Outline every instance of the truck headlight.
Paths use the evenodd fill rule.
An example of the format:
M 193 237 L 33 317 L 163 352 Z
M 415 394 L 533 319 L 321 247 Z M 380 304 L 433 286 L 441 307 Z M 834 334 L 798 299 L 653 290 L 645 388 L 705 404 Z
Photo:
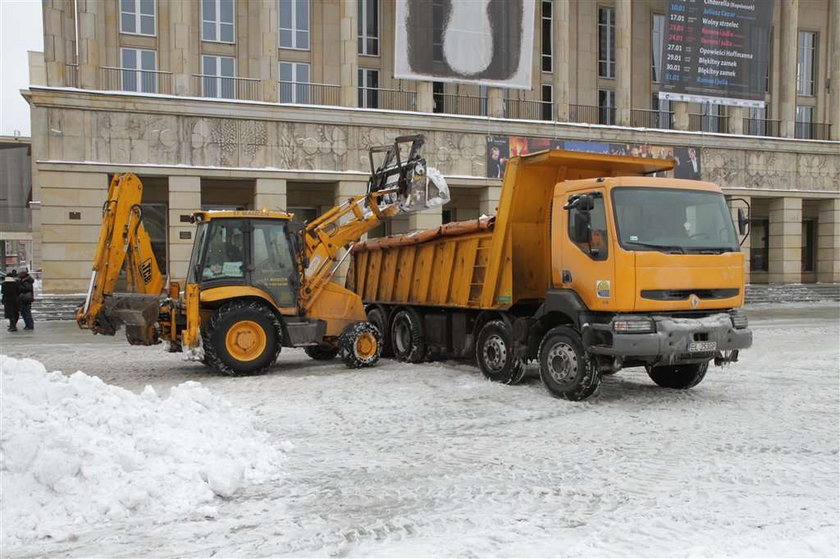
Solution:
M 746 329 L 748 326 L 748 320 L 747 316 L 737 311 L 731 311 L 730 316 L 734 329 Z
M 651 333 L 655 332 L 655 328 L 653 320 L 647 317 L 618 317 L 612 321 L 612 329 L 617 333 Z

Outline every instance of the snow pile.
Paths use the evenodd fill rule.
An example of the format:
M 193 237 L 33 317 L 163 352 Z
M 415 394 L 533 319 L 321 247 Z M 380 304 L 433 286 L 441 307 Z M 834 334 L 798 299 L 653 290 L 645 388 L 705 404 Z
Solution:
M 284 449 L 270 447 L 266 434 L 254 429 L 249 418 L 196 382 L 188 382 L 171 389 L 169 398 L 160 398 L 150 385 L 139 395 L 78 371 L 68 378 L 57 372 L 49 373 L 40 362 L 29 359 L 20 360 L 0 355 L 0 381 L 2 404 L 2 430 L 0 434 L 0 474 L 2 478 L 2 544 L 7 544 L 45 537 L 64 540 L 96 524 L 137 515 L 153 515 L 157 521 L 187 517 L 215 517 L 215 496 L 230 497 L 245 484 L 262 482 L 278 476 Z

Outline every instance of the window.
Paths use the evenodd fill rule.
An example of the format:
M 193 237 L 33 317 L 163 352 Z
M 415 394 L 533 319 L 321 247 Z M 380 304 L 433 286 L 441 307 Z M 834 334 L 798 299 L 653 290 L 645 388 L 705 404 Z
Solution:
M 568 236 L 578 248 L 594 260 L 606 260 L 608 256 L 608 233 L 603 195 L 599 192 L 586 193 L 592 197 L 594 206 L 590 212 L 582 212 L 574 207 L 568 211 Z M 575 242 L 575 225 L 582 220 L 588 221 L 588 239 L 583 242 Z
M 795 137 L 799 139 L 812 139 L 813 135 L 813 123 L 814 107 L 810 106 L 796 106 Z
M 135 34 L 153 36 L 156 34 L 155 29 L 156 25 L 155 18 L 155 0 L 120 0 L 120 32 L 126 34 Z
M 769 219 L 750 219 L 750 271 L 768 271 L 769 267 L 769 241 L 768 237 L 769 227 Z
M 615 124 L 615 92 L 612 90 L 602 90 L 604 89 L 598 91 L 599 101 L 599 124 Z
M 237 278 L 244 278 L 245 264 L 245 223 L 241 220 L 220 220 L 209 224 L 210 231 L 207 241 L 207 246 L 202 273 L 203 281 Z
M 765 105 L 765 107 L 754 107 L 749 109 L 749 124 L 744 131 L 745 134 L 762 136 L 771 135 L 767 133 L 773 130 L 768 131 L 767 120 L 766 116 L 769 111 L 769 105 Z
M 663 64 L 662 64 L 664 53 L 665 21 L 665 16 L 660 14 L 652 14 L 651 56 L 652 64 L 651 68 L 652 72 L 652 81 L 657 82 L 661 82 Z M 679 57 L 680 55 L 674 54 L 673 57 Z
M 358 0 L 358 54 L 377 56 L 379 54 L 378 5 L 378 0 Z
M 610 7 L 599 7 L 598 11 L 599 15 L 598 32 L 599 43 L 598 54 L 598 60 L 599 76 L 605 78 L 615 78 L 615 31 L 614 8 Z
M 358 69 L 359 107 L 366 108 L 378 108 L 378 70 L 366 69 Z
M 552 39 L 552 0 L 542 0 L 541 4 L 542 14 L 541 12 L 542 38 L 542 50 L 541 57 L 542 71 L 548 72 L 552 72 L 552 56 L 553 50 Z
M 281 103 L 292 103 L 305 104 L 309 103 L 310 64 L 306 63 L 279 62 L 279 98 Z
M 765 76 L 765 93 L 769 93 L 771 88 L 771 70 L 773 63 L 773 40 L 774 30 L 775 29 L 771 28 L 769 44 L 769 49 L 767 65 Z
M 542 96 L 541 113 L 540 117 L 542 120 L 551 121 L 553 120 L 553 92 L 552 85 L 542 84 L 541 89 Z
M 121 87 L 122 91 L 129 91 L 149 93 L 157 93 L 156 52 L 152 50 L 146 50 L 127 48 L 121 50 L 121 66 L 123 69 L 121 73 Z
M 666 99 L 660 99 L 657 93 L 653 93 L 651 108 L 655 113 L 653 116 L 653 123 L 656 128 L 663 129 L 671 129 L 671 118 L 672 114 L 670 108 L 670 100 Z
M 816 222 L 812 219 L 807 219 L 802 221 L 801 260 L 801 271 L 806 272 L 815 272 L 816 252 L 817 241 L 816 232 L 817 234 Z
M 726 132 L 724 125 L 724 109 L 722 105 L 707 103 L 703 103 L 702 108 L 701 129 L 705 132 Z
M 445 113 L 445 84 L 442 82 L 433 82 L 433 113 Z
M 206 41 L 234 43 L 234 0 L 202 0 L 202 40 Z
M 253 257 L 253 284 L 271 294 L 278 306 L 285 307 L 296 305 L 295 286 L 297 282 L 297 269 L 296 264 L 291 254 L 286 222 L 281 222 L 265 220 L 253 220 L 251 234 L 252 238 L 251 249 Z
M 813 96 L 815 93 L 816 61 L 816 54 L 817 34 L 813 32 L 799 31 L 798 38 L 797 85 L 797 91 L 798 95 Z
M 444 62 L 443 47 L 443 31 L 445 26 L 444 13 L 444 0 L 432 0 L 431 8 L 432 8 L 432 40 L 433 62 Z
M 204 55 L 202 58 L 202 94 L 204 97 L 225 98 L 231 99 L 236 98 L 235 81 L 235 60 L 231 57 L 210 56 Z
M 309 50 L 310 46 L 310 5 L 309 0 L 279 0 L 279 39 L 281 48 L 285 48 L 305 50 Z

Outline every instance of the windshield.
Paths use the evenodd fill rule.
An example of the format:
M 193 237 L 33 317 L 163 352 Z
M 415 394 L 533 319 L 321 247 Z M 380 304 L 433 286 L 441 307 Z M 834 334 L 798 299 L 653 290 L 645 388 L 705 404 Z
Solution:
M 657 250 L 665 252 L 693 253 L 709 251 L 716 252 L 737 252 L 739 247 L 729 210 L 722 194 L 713 192 L 692 190 L 632 187 L 622 187 L 613 190 L 613 202 L 619 241 L 622 247 L 628 250 Z
M 190 262 L 187 274 L 187 283 L 199 283 L 199 277 L 197 268 L 209 223 L 204 222 L 199 224 L 197 227 L 194 243 L 191 254 Z

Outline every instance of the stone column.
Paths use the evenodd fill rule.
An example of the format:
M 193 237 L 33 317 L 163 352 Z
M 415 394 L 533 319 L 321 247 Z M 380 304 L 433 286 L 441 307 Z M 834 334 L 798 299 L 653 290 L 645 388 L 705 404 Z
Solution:
M 168 274 L 170 279 L 181 282 L 185 281 L 192 248 L 194 241 L 195 225 L 191 224 L 188 219 L 192 212 L 201 210 L 201 178 L 196 176 L 169 176 L 168 236 L 169 240 L 169 251 Z
M 553 0 L 553 47 L 554 71 L 553 90 L 555 109 L 555 119 L 566 123 L 569 119 L 570 55 L 569 51 L 570 19 L 570 0 Z
M 632 75 L 632 0 L 617 0 L 615 9 L 616 19 L 616 48 L 615 59 L 616 69 L 615 78 L 616 86 L 615 93 L 616 115 L 616 124 L 620 126 L 630 126 Z
M 278 60 L 279 26 L 278 3 L 274 1 L 263 1 L 248 3 L 248 52 L 250 77 L 260 78 L 260 101 L 278 103 Z
M 801 282 L 802 214 L 802 199 L 790 197 L 771 199 L 769 206 L 769 270 L 768 279 L 770 283 L 783 283 L 788 284 Z
M 736 107 L 732 106 L 727 108 L 728 110 L 728 133 L 741 135 L 744 134 L 744 120 L 747 116 L 748 113 L 745 107 Z
M 830 8 L 831 19 L 829 25 L 831 32 L 831 42 L 832 48 L 828 57 L 830 68 L 831 87 L 828 108 L 828 116 L 827 120 L 831 125 L 831 140 L 840 141 L 840 0 L 832 0 Z
M 256 181 L 254 201 L 254 206 L 255 210 L 267 209 L 273 211 L 278 210 L 285 211 L 287 207 L 287 185 L 285 179 L 258 178 Z
M 491 216 L 496 215 L 501 193 L 501 187 L 491 186 L 483 188 L 480 195 L 479 208 L 479 214 Z
M 817 282 L 840 283 L 840 199 L 821 200 L 819 207 L 817 229 Z
M 194 66 L 194 52 L 198 46 L 197 44 L 193 49 L 191 27 L 197 4 L 185 1 L 168 3 L 170 19 L 170 49 L 169 53 L 170 67 L 166 69 L 172 73 L 171 94 L 184 96 L 197 95 L 201 91 L 193 91 L 194 74 L 199 73 L 199 69 Z
M 341 105 L 347 107 L 358 107 L 358 101 L 358 5 L 357 0 L 341 0 L 340 5 L 340 38 L 341 58 L 340 69 Z
M 418 112 L 432 113 L 434 110 L 433 83 L 425 81 L 416 82 L 417 107 L 416 108 Z
M 489 117 L 500 118 L 504 118 L 504 90 L 500 88 L 488 88 L 487 93 L 487 109 Z
M 67 17 L 66 10 L 73 11 L 75 4 L 62 0 L 44 0 L 42 8 L 44 40 L 44 59 L 46 68 L 47 80 L 46 86 L 67 86 L 65 75 L 68 54 L 66 46 L 68 40 L 73 40 L 65 35 L 65 21 Z
M 97 89 L 99 85 L 100 66 L 104 65 L 105 56 L 102 50 L 105 44 L 105 4 L 103 0 L 78 0 L 78 17 L 79 87 L 86 89 Z
M 795 138 L 797 56 L 798 36 L 798 22 L 799 0 L 781 0 L 780 42 L 782 46 L 780 54 L 780 87 L 779 112 L 781 137 Z
M 675 130 L 681 130 L 685 131 L 689 130 L 690 121 L 687 102 L 676 101 L 672 101 L 670 105 L 673 112 L 673 118 L 674 120 L 673 125 Z

